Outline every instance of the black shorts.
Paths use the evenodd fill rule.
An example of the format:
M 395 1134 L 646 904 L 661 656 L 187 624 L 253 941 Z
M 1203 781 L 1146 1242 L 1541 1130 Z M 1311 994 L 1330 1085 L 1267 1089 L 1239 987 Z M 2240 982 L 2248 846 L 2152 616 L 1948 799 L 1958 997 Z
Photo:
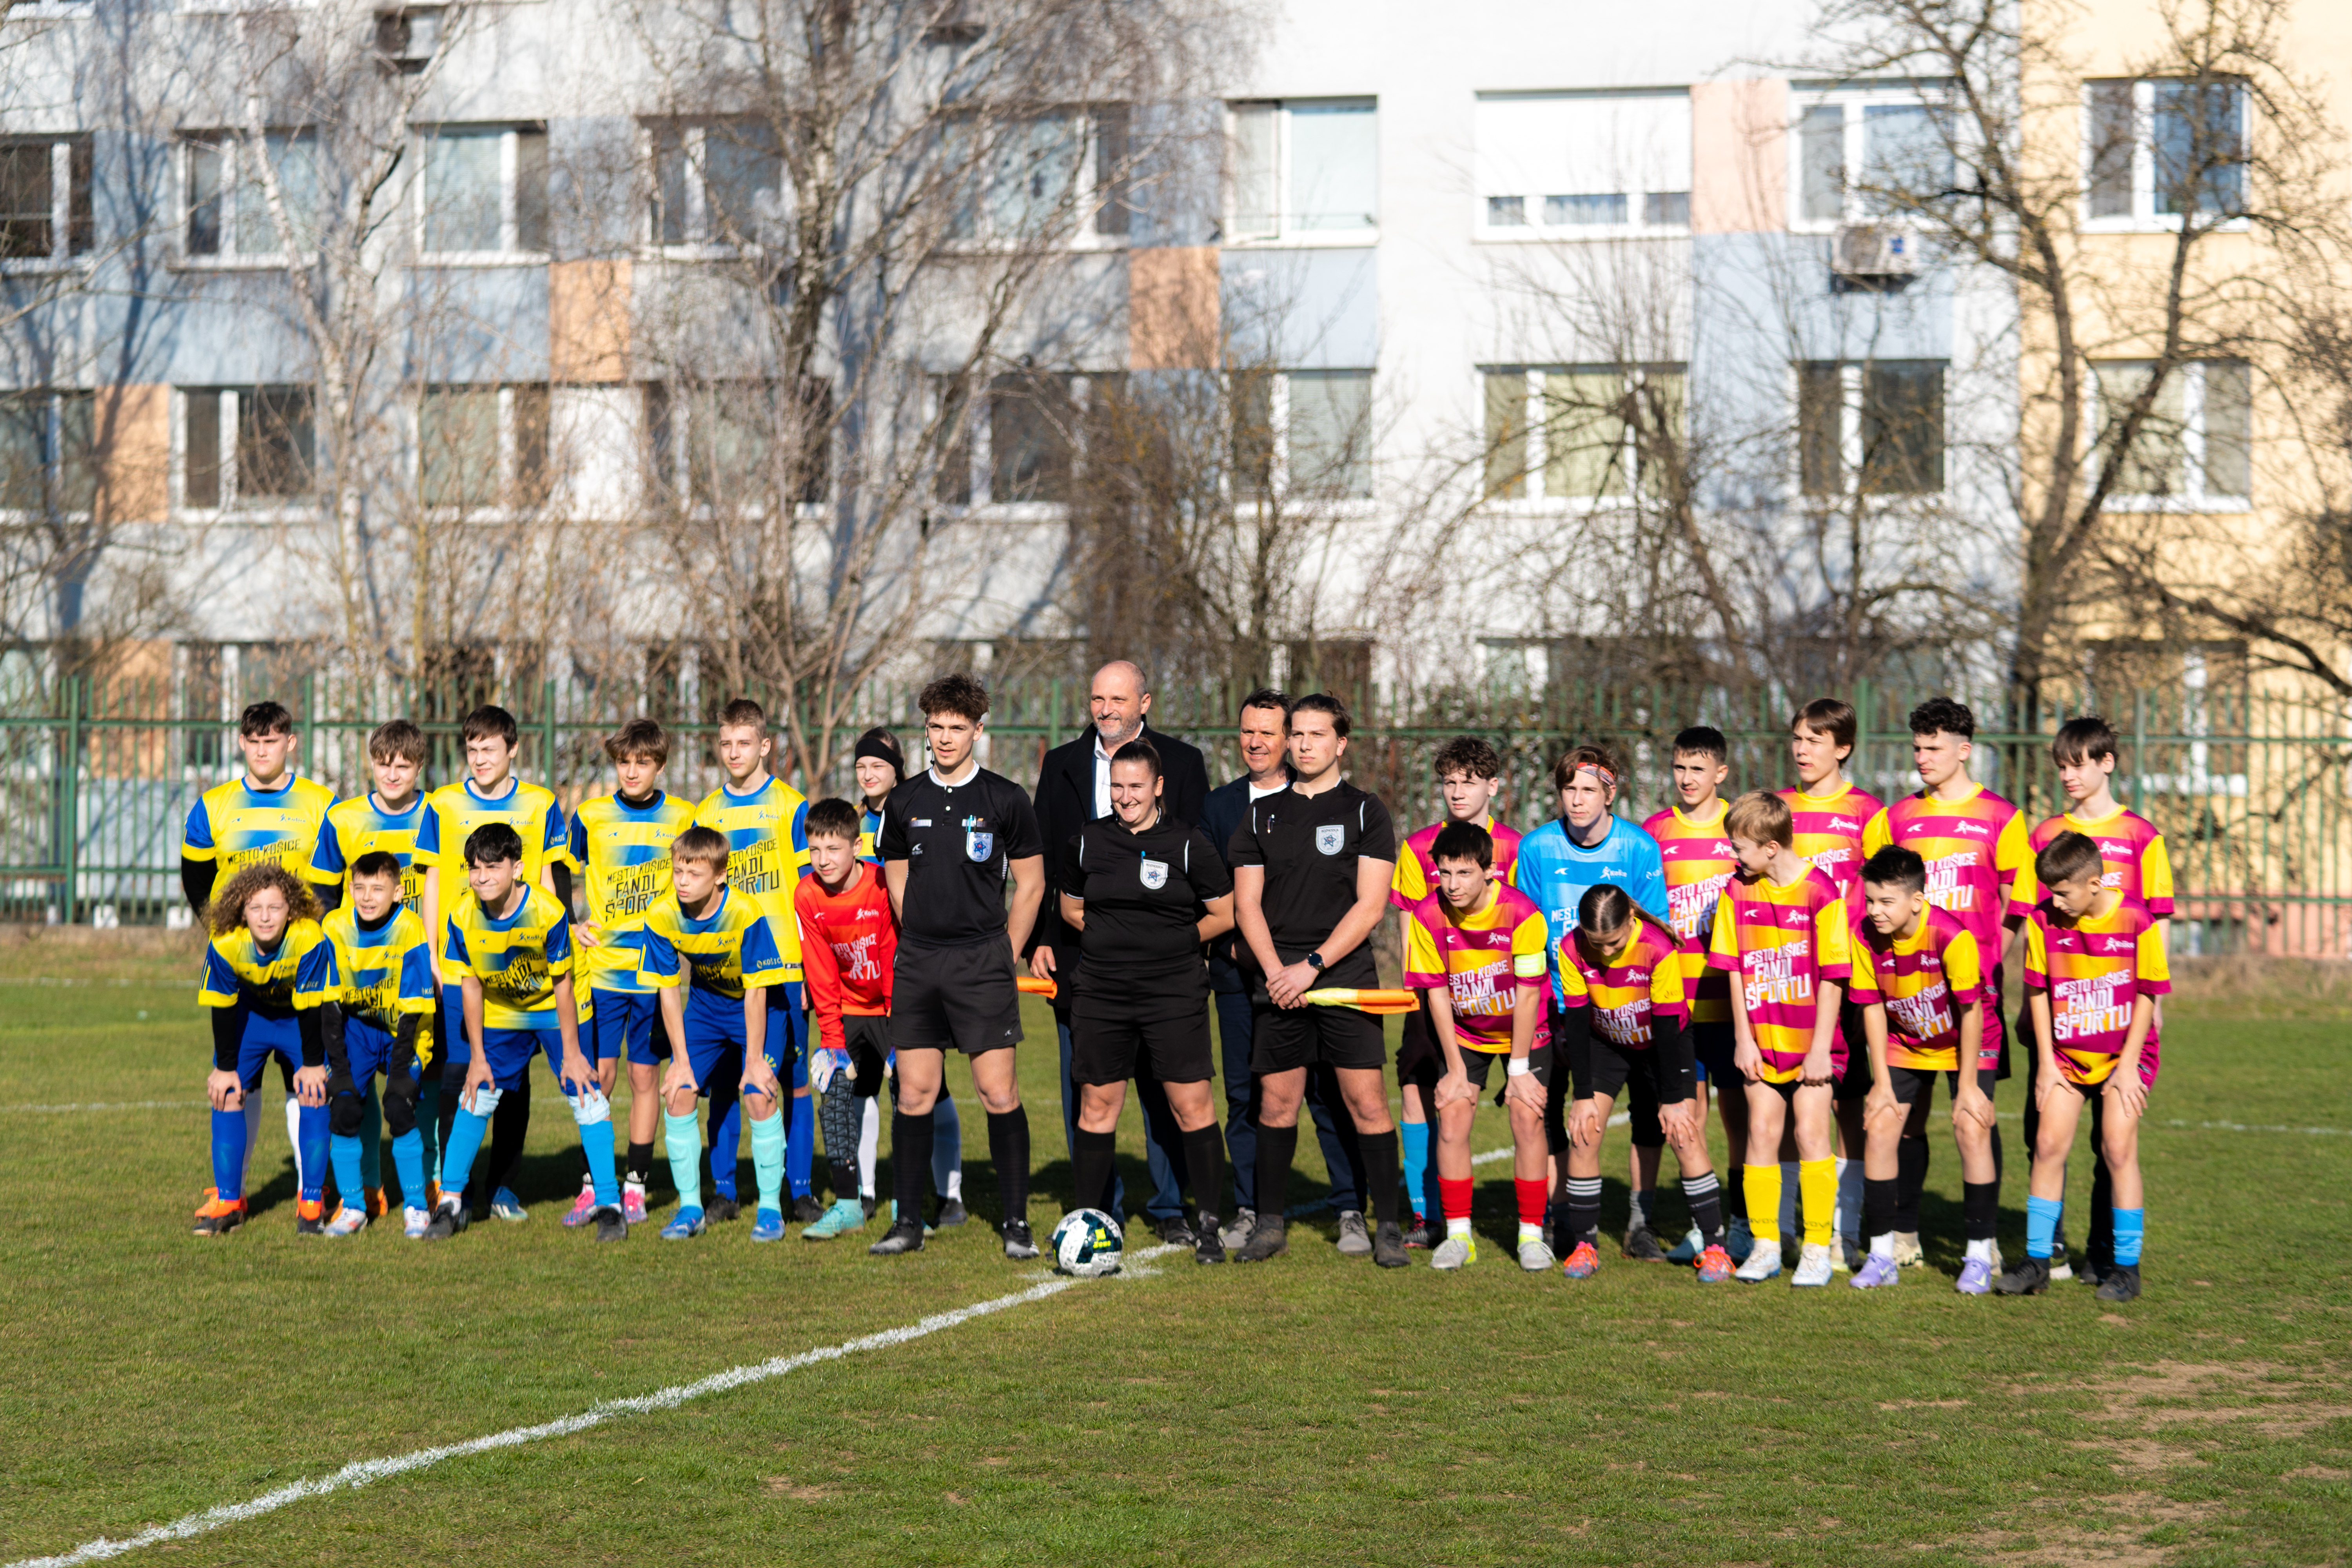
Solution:
M 1859 1101 L 1866 1098 L 1872 1087 L 1872 1076 L 1860 1007 L 1849 1001 L 1842 1003 L 1839 1027 L 1846 1045 L 1845 1070 L 1832 1079 L 1833 1098 L 1840 1102 Z
M 1024 1038 L 1011 947 L 1004 942 L 993 939 L 964 946 L 917 947 L 901 943 L 895 959 L 888 1038 L 893 1051 L 954 1048 L 972 1057 L 1015 1046 Z
M 1417 1085 L 1429 1096 L 1445 1070 L 1443 1054 L 1429 1026 L 1425 1005 L 1403 1016 L 1402 1036 L 1396 1060 L 1396 1075 L 1400 1087 Z M 1465 1051 L 1465 1059 L 1474 1053 Z
M 1908 1107 L 1923 1100 L 1932 1105 L 1936 1079 L 1939 1075 L 1946 1079 L 1948 1093 L 1956 1094 L 1958 1085 L 1958 1070 L 1923 1069 L 1889 1064 L 1888 1070 L 1891 1089 L 1897 1102 Z
M 1590 1039 L 1592 1094 L 1617 1099 L 1631 1082 L 1635 1103 L 1646 1100 L 1654 1117 L 1654 1109 L 1666 1092 L 1680 1100 L 1680 1085 L 1665 1085 L 1657 1050 L 1652 1047 L 1623 1047 L 1596 1035 Z
M 1123 1083 L 1137 1076 L 1139 1065 L 1148 1065 L 1150 1075 L 1163 1084 L 1206 1082 L 1213 1073 L 1207 998 L 1203 996 L 1195 1011 L 1138 1020 L 1080 1000 L 1073 1008 L 1071 1022 L 1071 1079 L 1076 1084 L 1098 1086 Z
M 1481 1094 L 1485 1092 L 1496 1064 L 1507 1064 L 1510 1056 L 1506 1052 L 1487 1052 L 1465 1048 L 1461 1052 L 1465 1075 L 1474 1088 Z M 1528 1058 L 1530 1075 L 1549 1089 L 1552 1081 L 1554 1052 L 1549 1044 L 1531 1048 Z M 1501 1074 L 1502 1082 L 1497 1088 L 1498 1102 L 1508 1083 L 1507 1066 Z
M 1693 1047 L 1696 1067 L 1699 1076 L 1715 1082 L 1719 1092 L 1738 1088 L 1740 1081 L 1734 1061 L 1736 1044 L 1733 1026 L 1728 1020 L 1689 1024 L 1686 1027 Z
M 845 1015 L 842 1020 L 845 1046 L 849 1055 L 854 1078 L 852 1093 L 858 1098 L 873 1098 L 879 1092 L 890 1052 L 890 1020 L 887 1015 Z
M 1282 1009 L 1266 1003 L 1253 1003 L 1252 1072 L 1262 1074 L 1315 1066 L 1380 1070 L 1386 1061 L 1384 1032 L 1380 1017 L 1349 1007 L 1310 1005 L 1293 1009 Z

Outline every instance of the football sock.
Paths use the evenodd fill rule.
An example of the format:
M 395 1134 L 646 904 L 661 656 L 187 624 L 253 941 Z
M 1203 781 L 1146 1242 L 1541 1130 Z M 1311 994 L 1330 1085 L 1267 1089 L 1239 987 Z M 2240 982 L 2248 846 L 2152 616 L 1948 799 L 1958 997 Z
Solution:
M 1839 1157 L 1834 1160 L 1835 1197 L 1834 1224 L 1837 1233 L 1850 1237 L 1864 1234 L 1863 1218 L 1864 1173 L 1862 1160 L 1858 1154 L 1852 1159 Z
M 374 1084 L 371 1079 L 362 1100 L 362 1123 L 358 1135 L 360 1142 L 360 1177 L 363 1189 L 382 1187 L 382 1138 L 383 1120 L 380 1100 Z
M 437 1182 L 439 1174 L 442 1125 L 439 1111 L 442 1097 L 440 1076 L 428 1068 L 424 1073 L 419 1086 L 415 1127 L 420 1136 L 420 1152 L 427 1182 Z M 417 1194 L 421 1198 L 424 1191 L 420 1188 Z
M 917 1116 L 894 1109 L 892 1123 L 894 1194 L 899 1220 L 919 1223 L 923 1182 L 931 1161 L 935 1125 L 933 1112 Z
M 317 1195 L 311 1189 L 315 1184 L 323 1184 L 323 1158 L 315 1162 L 308 1158 L 308 1142 L 303 1135 L 300 1103 L 290 1091 L 284 1096 L 283 1108 L 289 1146 L 296 1157 L 299 1194 L 305 1201 L 314 1201 Z
M 737 1197 L 741 1137 L 741 1105 L 740 1093 L 730 1092 L 723 1101 L 716 1091 L 711 1096 L 709 1166 L 714 1191 L 719 1197 L 732 1201 Z
M 299 1169 L 299 1195 L 304 1201 L 322 1202 L 329 1163 L 330 1117 L 327 1106 L 304 1106 L 290 1100 L 295 1109 L 298 1159 Z M 363 1203 L 363 1193 L 355 1189 L 352 1195 L 355 1202 Z
M 356 1208 L 364 1208 L 363 1191 L 360 1168 L 362 1140 L 357 1133 L 344 1135 L 330 1134 L 330 1162 L 334 1173 L 339 1201 L 341 1205 Z
M 480 1110 L 468 1110 L 460 1102 L 445 1142 L 443 1195 L 466 1195 L 478 1152 L 491 1129 L 492 1120 L 501 1097 L 496 1089 L 477 1089 L 475 1099 L 477 1106 L 490 1102 Z
M 1722 1184 L 1717 1175 L 1710 1171 L 1683 1177 L 1682 1190 L 1693 1221 L 1706 1246 L 1721 1245 L 1725 1225 L 1722 1202 Z
M 1401 1184 L 1399 1140 L 1394 1129 L 1381 1133 L 1360 1133 L 1360 1147 L 1374 1218 L 1380 1224 L 1391 1224 L 1397 1221 Z
M 1834 1158 L 1800 1161 L 1799 1169 L 1804 1212 L 1803 1239 L 1806 1246 L 1827 1245 L 1833 1233 L 1837 1178 Z
M 1515 1178 L 1514 1184 L 1519 1226 L 1519 1237 L 1522 1243 L 1532 1237 L 1539 1238 L 1543 1228 L 1549 1195 L 1547 1184 L 1543 1179 Z
M 1918 1233 L 1920 1205 L 1930 1161 L 1931 1147 L 1926 1137 L 1906 1137 L 1898 1141 L 1895 1185 L 1892 1215 L 1892 1229 L 1907 1234 Z
M 1296 1123 L 1288 1127 L 1258 1127 L 1255 1168 L 1257 1194 L 1260 1200 L 1259 1215 L 1271 1218 L 1281 1218 L 1286 1215 L 1286 1199 L 1292 1163 L 1298 1139 Z
M 527 1140 L 531 1101 L 531 1073 L 525 1071 L 516 1089 L 503 1093 L 494 1112 L 489 1138 L 490 1158 L 487 1171 L 476 1173 L 487 1182 L 481 1197 L 485 1205 L 495 1187 L 510 1185 Z
M 2114 1210 L 2112 1199 L 2112 1178 L 2104 1154 L 2096 1148 L 2100 1140 L 2094 1138 L 2095 1166 L 2090 1193 L 2090 1219 L 2085 1251 L 2092 1259 L 2101 1261 L 2114 1260 Z
M 1442 1211 L 1447 1236 L 1468 1235 L 1471 1230 L 1474 1183 L 1472 1178 L 1449 1179 L 1440 1175 L 1438 1182 Z
M 2027 1256 L 2047 1260 L 2052 1255 L 2055 1233 L 2063 1215 L 2063 1201 L 2029 1195 L 2027 1203 Z
M 1629 1230 L 1654 1228 L 1653 1219 L 1657 1208 L 1658 1189 L 1653 1187 L 1633 1189 L 1629 1195 Z
M 796 1089 L 789 1100 L 785 1113 L 790 1117 L 788 1138 L 784 1154 L 784 1170 L 794 1198 L 807 1195 L 812 1192 L 814 1147 L 814 1103 L 809 1090 Z
M 654 1144 L 649 1141 L 642 1143 L 632 1141 L 628 1146 L 625 1175 L 626 1184 L 643 1189 L 649 1185 L 653 1163 Z
M 582 1141 L 593 1186 L 594 1202 L 600 1206 L 617 1206 L 621 1199 L 611 1126 L 611 1101 L 592 1083 L 576 1093 L 567 1096 Z
M 1778 1221 L 1780 1233 L 1784 1237 L 1798 1229 L 1801 1222 L 1798 1204 L 1803 1191 L 1799 1163 L 1784 1161 L 1779 1163 L 1780 1176 Z
M 1777 1219 L 1781 1211 L 1782 1167 L 1777 1163 L 1763 1164 L 1748 1164 L 1743 1167 L 1743 1179 L 1752 1236 L 1759 1241 L 1779 1243 L 1782 1235 Z
M 987 1112 L 988 1133 L 992 1160 L 995 1165 L 1003 1215 L 1001 1222 L 1026 1221 L 1031 1144 L 1029 1125 L 1024 1107 L 1017 1106 L 1007 1113 Z
M 664 1117 L 667 1153 L 680 1208 L 701 1208 L 701 1141 L 699 1119 L 693 1111 L 680 1115 L 665 1110 Z
M 961 1202 L 962 1191 L 962 1165 L 960 1116 L 953 1100 L 942 1089 L 934 1104 L 934 1134 L 929 1163 L 935 1192 Z
M 1573 1244 L 1597 1244 L 1601 1213 L 1601 1177 L 1565 1178 L 1565 1212 Z
M 1213 1215 L 1221 1205 L 1225 1185 L 1223 1131 L 1213 1119 L 1203 1127 L 1182 1133 L 1185 1176 L 1192 1193 L 1198 1213 Z
M 2114 1263 L 2117 1266 L 2137 1266 L 2140 1261 L 2144 1238 L 2145 1208 L 2126 1209 L 2116 1208 L 2112 1211 Z
M 1747 1168 L 1743 1165 L 1737 1168 L 1730 1181 L 1721 1184 L 1725 1216 L 1727 1221 L 1734 1218 L 1745 1221 L 1748 1214 L 1744 1177 L 1738 1173 Z
M 1998 1213 L 1999 1184 L 1995 1182 L 1970 1184 L 1963 1182 L 1963 1229 L 1965 1238 L 1972 1244 L 1979 1241 L 1990 1242 L 1996 1235 Z
M 862 1102 L 848 1089 L 845 1077 L 838 1079 L 823 1096 L 818 1113 L 833 1194 L 836 1199 L 857 1195 L 856 1160 Z
M 1425 1216 L 1427 1209 L 1426 1189 L 1429 1165 L 1430 1129 L 1428 1122 L 1405 1121 L 1400 1123 L 1399 1131 L 1404 1184 L 1408 1200 L 1417 1221 Z
M 213 1167 L 217 1196 L 225 1201 L 236 1201 L 243 1196 L 247 1132 L 246 1110 L 241 1108 L 233 1111 L 213 1110 L 211 1116 Z
M 395 1171 L 401 1189 L 403 1203 L 409 1207 L 427 1207 L 422 1128 L 420 1124 L 394 1137 L 392 1144 Z
M 2001 1131 L 1997 1121 L 1990 1131 L 1990 1143 L 1994 1169 L 1994 1182 L 1997 1186 L 2002 1180 L 2005 1169 Z M 2033 1103 L 2030 1088 L 2026 1100 L 2029 1107 Z
M 858 1174 L 857 1194 L 870 1197 L 877 1194 L 877 1182 L 880 1119 L 878 1097 L 865 1097 L 860 1101 L 859 1131 L 856 1143 L 856 1160 Z
M 1079 1128 L 1075 1130 L 1073 1150 L 1076 1200 L 1077 1206 L 1109 1212 L 1112 1197 L 1112 1179 L 1117 1135 L 1113 1131 L 1094 1132 Z
M 1868 1238 L 1874 1255 L 1893 1256 L 1891 1240 L 1883 1249 L 1879 1244 L 1898 1228 L 1894 1220 L 1897 1182 L 1894 1179 L 1865 1179 L 1862 1217 L 1864 1236 Z
M 789 1157 L 784 1112 L 780 1111 L 762 1120 L 754 1118 L 751 1125 L 751 1141 L 760 1210 L 780 1211 Z

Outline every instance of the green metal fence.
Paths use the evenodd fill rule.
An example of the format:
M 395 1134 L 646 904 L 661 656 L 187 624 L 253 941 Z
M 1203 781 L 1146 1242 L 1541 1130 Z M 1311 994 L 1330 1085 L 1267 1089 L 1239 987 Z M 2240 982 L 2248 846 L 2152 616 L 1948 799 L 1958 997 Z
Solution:
M 350 795 L 366 787 L 365 734 L 383 717 L 408 711 L 432 738 L 427 785 L 461 776 L 460 716 L 474 701 L 504 700 L 522 719 L 521 773 L 550 784 L 568 805 L 611 784 L 601 742 L 622 718 L 649 710 L 676 736 L 666 786 L 688 796 L 717 787 L 715 701 L 682 706 L 675 690 L 622 692 L 537 681 L 515 689 L 480 682 L 462 693 L 333 683 L 315 674 L 266 688 L 189 689 L 185 680 L 0 679 L 0 920 L 108 924 L 163 921 L 180 904 L 177 871 L 181 828 L 197 795 L 237 769 L 235 715 L 241 702 L 275 696 L 297 714 L 302 771 Z M 2179 889 L 2175 950 L 2345 956 L 2352 947 L 2352 734 L 2340 704 L 2191 681 L 2163 689 L 2071 696 L 2026 724 L 1980 698 L 1974 774 L 2039 818 L 2063 807 L 2046 738 L 2066 717 L 2103 710 L 2124 740 L 2114 790 L 2167 834 Z M 1349 771 L 1412 824 L 1439 810 L 1429 759 L 1444 739 L 1465 732 L 1486 735 L 1505 757 L 1507 817 L 1529 826 L 1553 814 L 1549 768 L 1568 745 L 1595 740 L 1617 749 L 1628 766 L 1620 811 L 1636 818 L 1666 804 L 1672 736 L 1687 723 L 1714 723 L 1732 742 L 1732 789 L 1789 784 L 1788 691 L 1612 687 L 1563 682 L 1538 691 L 1452 689 L 1360 696 Z M 1081 734 L 1087 722 L 1084 683 L 1038 679 L 1004 684 L 992 695 L 988 763 L 1028 784 L 1045 750 Z M 1925 694 L 1864 686 L 1846 693 L 1864 717 L 1853 774 L 1884 797 L 1915 788 L 1906 713 Z M 920 742 L 910 687 L 875 686 L 820 742 L 834 761 L 814 785 L 780 744 L 778 768 L 812 794 L 847 793 L 849 745 L 868 724 L 890 724 L 911 751 Z M 1217 779 L 1239 771 L 1232 742 L 1236 689 L 1201 686 L 1160 693 L 1153 722 L 1205 748 Z

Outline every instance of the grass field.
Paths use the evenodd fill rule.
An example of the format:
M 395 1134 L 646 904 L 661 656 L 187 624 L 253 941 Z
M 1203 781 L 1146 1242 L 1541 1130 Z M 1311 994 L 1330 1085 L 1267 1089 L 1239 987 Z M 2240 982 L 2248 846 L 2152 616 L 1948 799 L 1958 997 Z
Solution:
M 2146 1296 L 2111 1311 L 2076 1284 L 2028 1301 L 1957 1298 L 1958 1163 L 1939 1142 L 1927 1209 L 1931 1265 L 1885 1293 L 1697 1285 L 1688 1270 L 1617 1260 L 1584 1284 L 1513 1268 L 1507 1165 L 1480 1166 L 1481 1262 L 1459 1277 L 1340 1259 L 1324 1223 L 1295 1227 L 1292 1255 L 1262 1268 L 1197 1268 L 1183 1257 L 692 1404 L 337 1492 L 144 1552 L 173 1563 L 2344 1563 L 2352 1552 L 2352 1091 L 2340 1014 L 2223 991 L 2176 1004 L 2145 1152 L 2150 1184 Z M 764 1358 L 835 1344 L 1024 1289 L 1043 1271 L 1005 1262 L 980 1224 L 891 1264 L 845 1243 L 751 1246 L 740 1223 L 692 1243 L 597 1247 L 555 1223 L 576 1179 L 571 1124 L 542 1097 L 523 1189 L 534 1218 L 424 1247 L 380 1226 L 348 1243 L 294 1237 L 290 1162 L 273 1118 L 257 1170 L 261 1214 L 223 1244 L 186 1234 L 206 1160 L 193 963 L 168 944 L 0 942 L 0 1563 L 67 1551 L 374 1458 L 550 1420 Z M 1068 1195 L 1043 1011 L 1022 1058 L 1040 1164 L 1031 1217 L 1043 1234 Z M 968 1188 L 982 1215 L 995 1208 L 981 1117 L 967 1115 Z M 2001 1245 L 2021 1249 L 2023 1162 L 2011 1161 Z M 1622 1152 L 1612 1138 L 1607 1226 L 1622 1226 Z M 2079 1238 L 2089 1163 L 2079 1159 L 2072 1214 Z M 1477 1146 L 1507 1142 L 1490 1108 Z

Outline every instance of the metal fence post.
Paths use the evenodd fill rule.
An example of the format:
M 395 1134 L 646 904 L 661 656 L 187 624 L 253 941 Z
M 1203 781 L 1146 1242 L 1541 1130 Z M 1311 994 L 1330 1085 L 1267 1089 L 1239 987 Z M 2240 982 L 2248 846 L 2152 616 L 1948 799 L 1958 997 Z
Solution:
M 59 772 L 63 787 L 62 829 L 64 836 L 64 876 L 62 920 L 67 926 L 75 923 L 78 912 L 79 848 L 79 782 L 83 761 L 82 731 L 83 681 L 81 677 L 68 677 L 65 683 L 67 704 L 67 741 Z
M 2136 689 L 2135 697 L 2133 746 L 2132 809 L 2137 813 L 2144 813 L 2147 772 L 2147 692 L 2145 689 Z
M 542 748 L 541 762 L 542 782 L 550 790 L 557 789 L 556 755 L 558 728 L 555 707 L 556 703 L 557 681 L 550 679 L 543 682 L 542 703 Z

